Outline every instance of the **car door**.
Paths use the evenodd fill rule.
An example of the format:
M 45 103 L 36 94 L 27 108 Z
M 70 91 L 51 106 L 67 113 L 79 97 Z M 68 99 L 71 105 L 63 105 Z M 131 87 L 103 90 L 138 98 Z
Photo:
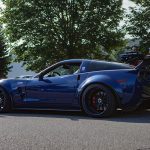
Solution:
M 58 65 L 51 70 L 51 69 L 45 72 L 40 78 L 33 80 L 27 84 L 26 89 L 26 97 L 24 100 L 24 106 L 28 107 L 39 108 L 64 108 L 64 109 L 72 107 L 75 102 L 78 79 L 78 72 L 80 68 L 80 63 L 76 63 L 74 64 L 62 64 Z

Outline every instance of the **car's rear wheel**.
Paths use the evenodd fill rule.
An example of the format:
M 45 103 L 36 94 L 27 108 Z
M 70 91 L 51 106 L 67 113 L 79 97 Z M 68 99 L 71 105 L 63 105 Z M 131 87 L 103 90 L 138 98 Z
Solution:
M 6 112 L 10 111 L 11 106 L 10 108 L 11 104 L 10 106 L 11 102 L 10 104 L 10 98 L 6 92 L 6 91 L 1 88 L 0 89 L 0 112 Z
M 103 85 L 99 84 L 93 84 L 86 88 L 84 92 L 83 91 L 82 100 L 82 107 L 86 114 L 87 114 L 93 117 L 105 117 L 110 116 L 115 112 L 116 108 L 116 104 L 115 97 L 112 91 L 107 87 Z

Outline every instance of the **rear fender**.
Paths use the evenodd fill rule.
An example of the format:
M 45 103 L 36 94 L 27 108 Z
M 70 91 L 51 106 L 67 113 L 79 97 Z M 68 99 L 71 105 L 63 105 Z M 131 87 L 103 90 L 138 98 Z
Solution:
M 79 99 L 81 99 L 82 95 L 82 94 L 86 88 L 92 84 L 102 84 L 108 87 L 112 90 L 115 95 L 116 96 L 118 105 L 121 105 L 120 98 L 122 98 L 123 94 L 123 91 L 119 83 L 110 78 L 109 76 L 105 75 L 96 75 L 92 76 L 88 78 L 82 83 L 81 83 L 79 87 L 78 86 Z

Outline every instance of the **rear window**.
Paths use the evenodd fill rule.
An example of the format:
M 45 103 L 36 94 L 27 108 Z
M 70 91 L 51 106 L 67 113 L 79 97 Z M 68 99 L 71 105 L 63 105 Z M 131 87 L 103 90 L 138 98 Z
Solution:
M 113 62 L 98 61 L 95 61 L 91 62 L 88 68 L 88 72 L 95 71 L 105 70 L 109 70 L 124 69 L 131 69 L 132 67 L 126 64 L 117 63 Z

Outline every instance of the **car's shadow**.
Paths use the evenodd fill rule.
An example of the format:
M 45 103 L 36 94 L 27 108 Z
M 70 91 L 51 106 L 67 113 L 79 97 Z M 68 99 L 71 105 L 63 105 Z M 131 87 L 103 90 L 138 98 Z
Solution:
M 16 117 L 35 117 L 52 118 L 63 118 L 70 119 L 74 121 L 83 120 L 81 119 L 92 120 L 101 120 L 115 122 L 121 122 L 138 123 L 150 123 L 150 109 L 148 110 L 137 111 L 131 112 L 124 112 L 120 110 L 117 110 L 116 114 L 108 118 L 95 118 L 89 117 L 85 114 L 82 112 L 71 112 L 53 111 L 25 111 L 20 110 L 14 111 L 10 113 L 0 114 L 0 117 L 5 117 L 9 116 Z

